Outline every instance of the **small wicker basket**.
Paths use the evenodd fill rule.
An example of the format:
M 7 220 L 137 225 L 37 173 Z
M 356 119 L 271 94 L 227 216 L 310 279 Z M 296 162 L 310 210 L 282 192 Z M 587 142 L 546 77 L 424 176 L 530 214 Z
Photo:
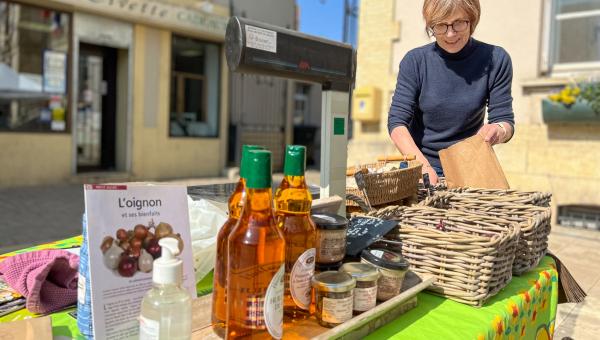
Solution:
M 521 233 L 513 267 L 513 274 L 519 275 L 537 266 L 542 258 L 546 254 L 548 246 L 548 239 L 551 229 L 551 209 L 547 207 L 541 207 L 529 204 L 520 204 L 525 201 L 533 202 L 535 197 L 541 195 L 532 195 L 532 193 L 524 193 L 514 192 L 510 194 L 499 195 L 487 193 L 479 194 L 475 193 L 439 192 L 433 196 L 426 199 L 419 204 L 421 205 L 444 209 L 452 209 L 471 212 L 483 216 L 492 216 L 506 219 L 520 224 Z M 549 202 L 549 197 L 538 197 L 537 202 Z
M 421 172 L 422 164 L 418 161 L 408 161 L 409 164 L 408 168 L 392 170 L 379 173 L 368 173 L 364 175 L 366 197 L 362 191 L 355 187 L 346 186 L 346 194 L 354 195 L 368 202 L 372 206 L 395 202 L 411 196 L 416 195 L 418 182 L 421 177 Z M 386 165 L 385 160 L 375 163 L 360 165 L 359 169 L 367 169 L 378 170 L 382 168 Z M 347 176 L 353 176 L 358 169 L 355 167 L 347 169 Z M 346 205 L 355 207 L 359 205 L 351 200 L 347 200 Z
M 490 297 L 494 295 L 509 283 L 512 277 L 512 266 L 520 230 L 519 225 L 498 217 L 482 216 L 461 211 L 438 209 L 422 206 L 405 207 L 397 206 L 391 206 L 368 213 L 368 216 L 399 220 L 399 226 L 385 237 L 400 240 L 402 244 L 402 255 L 410 264 L 412 270 L 419 273 L 436 275 L 436 281 L 431 288 L 432 292 L 469 305 L 480 306 Z

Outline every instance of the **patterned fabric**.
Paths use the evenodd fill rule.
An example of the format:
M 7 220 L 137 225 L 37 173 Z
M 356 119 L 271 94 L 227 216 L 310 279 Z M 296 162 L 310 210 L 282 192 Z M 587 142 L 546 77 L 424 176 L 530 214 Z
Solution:
M 550 257 L 544 257 L 537 268 L 519 277 L 515 276 L 509 285 L 480 308 L 473 307 L 426 293 L 419 293 L 417 307 L 368 336 L 367 339 L 475 339 L 479 340 L 496 339 L 533 339 L 540 340 L 551 339 L 553 335 L 558 297 L 558 276 L 555 263 Z
M 45 249 L 16 255 L 7 259 L 0 263 L 0 272 L 4 277 L 5 281 L 14 289 L 26 298 L 26 308 L 33 313 L 49 313 L 63 308 L 76 302 L 77 296 L 77 283 L 79 256 L 60 249 Z

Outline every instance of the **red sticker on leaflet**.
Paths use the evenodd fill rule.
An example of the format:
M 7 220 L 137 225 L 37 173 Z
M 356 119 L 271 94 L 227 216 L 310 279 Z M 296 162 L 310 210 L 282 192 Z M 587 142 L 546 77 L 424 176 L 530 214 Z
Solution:
M 127 186 L 125 185 L 108 185 L 96 184 L 92 184 L 90 185 L 85 185 L 85 188 L 88 190 L 127 190 Z

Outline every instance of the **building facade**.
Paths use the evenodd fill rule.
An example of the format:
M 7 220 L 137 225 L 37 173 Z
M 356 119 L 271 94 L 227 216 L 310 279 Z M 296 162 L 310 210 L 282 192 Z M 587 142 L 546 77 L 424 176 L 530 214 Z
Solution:
M 211 3 L 195 7 L 141 0 L 133 2 L 56 0 L 48 1 L 0 2 L 2 69 L 17 78 L 0 89 L 0 162 L 4 165 L 0 175 L 0 185 L 36 184 L 62 182 L 79 177 L 86 178 L 98 174 L 120 179 L 150 179 L 219 174 L 225 164 L 228 73 L 226 69 L 223 45 L 225 29 L 229 14 L 229 6 Z
M 600 2 L 593 0 L 558 0 L 506 1 L 480 0 L 482 13 L 480 22 L 474 34 L 475 39 L 503 47 L 511 56 L 514 70 L 512 88 L 513 102 L 516 124 L 516 134 L 508 144 L 494 147 L 511 187 L 523 190 L 549 191 L 553 193 L 554 216 L 562 223 L 593 227 L 600 224 L 600 119 L 574 124 L 568 119 L 550 122 L 544 119 L 541 101 L 576 79 L 592 79 L 600 74 Z M 379 154 L 397 152 L 387 133 L 387 113 L 396 82 L 399 63 L 408 50 L 433 41 L 426 34 L 421 12 L 423 1 L 393 0 L 387 1 L 363 0 L 360 7 L 357 78 L 354 99 L 354 137 L 349 146 L 349 164 L 361 161 L 368 153 L 372 159 Z M 358 114 L 366 117 L 361 121 L 357 120 L 356 114 L 365 103 L 367 110 Z

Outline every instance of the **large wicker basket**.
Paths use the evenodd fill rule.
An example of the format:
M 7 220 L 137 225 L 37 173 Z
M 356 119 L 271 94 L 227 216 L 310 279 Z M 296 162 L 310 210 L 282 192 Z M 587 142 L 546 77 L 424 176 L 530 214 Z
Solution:
M 512 189 L 495 189 L 469 188 L 464 187 L 449 189 L 446 191 L 457 193 L 464 195 L 471 195 L 477 199 L 490 201 L 515 203 L 522 204 L 530 204 L 535 206 L 546 207 L 550 206 L 552 194 L 544 192 L 538 192 L 520 191 Z
M 433 274 L 437 279 L 431 289 L 434 293 L 469 305 L 480 306 L 490 297 L 494 295 L 509 283 L 512 277 L 512 265 L 520 231 L 519 225 L 498 217 L 487 217 L 460 211 L 439 209 L 422 206 L 405 207 L 391 206 L 368 213 L 368 215 L 388 219 L 399 220 L 399 226 L 385 237 L 402 241 L 402 254 L 409 262 L 412 270 L 418 273 Z
M 366 198 L 364 193 L 357 188 L 347 186 L 346 191 L 347 194 L 354 195 L 368 202 L 373 206 L 394 202 L 416 195 L 418 182 L 421 177 L 421 172 L 422 164 L 417 161 L 409 161 L 408 168 L 392 170 L 379 173 L 369 173 L 364 175 Z M 385 162 L 380 162 L 376 163 L 359 165 L 360 169 L 367 169 L 378 170 L 386 166 Z M 346 206 L 358 206 L 357 203 L 351 200 L 346 200 Z M 353 175 L 356 167 L 348 168 L 347 175 Z
M 519 204 L 524 200 L 525 194 L 512 196 L 513 203 L 508 195 L 501 196 L 489 194 L 482 194 L 447 192 L 439 192 L 433 196 L 422 201 L 421 205 L 444 209 L 452 209 L 471 212 L 484 216 L 492 216 L 506 219 L 520 224 L 521 233 L 513 267 L 513 274 L 519 275 L 537 266 L 547 251 L 549 234 L 551 230 L 551 209 L 547 207 L 541 207 L 528 204 Z

